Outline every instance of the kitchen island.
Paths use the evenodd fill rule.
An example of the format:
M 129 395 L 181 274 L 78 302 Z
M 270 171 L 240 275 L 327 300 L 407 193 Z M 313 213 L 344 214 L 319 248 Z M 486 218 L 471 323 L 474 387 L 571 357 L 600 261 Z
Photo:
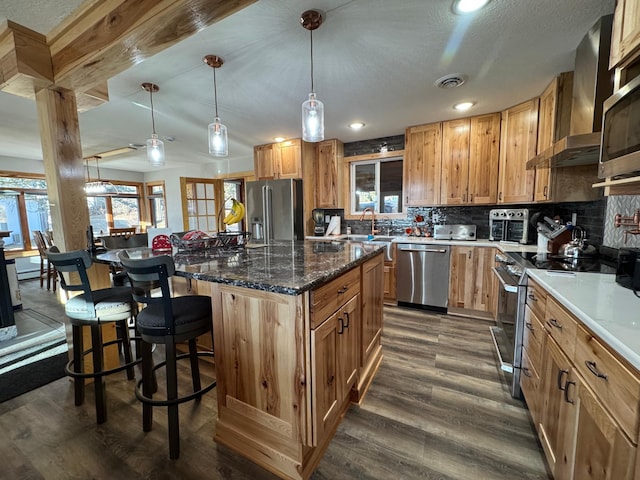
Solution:
M 212 297 L 218 404 L 215 439 L 283 478 L 306 479 L 312 474 L 350 403 L 361 401 L 382 360 L 381 350 L 384 245 L 319 241 L 283 242 L 266 246 L 249 245 L 246 249 L 173 252 L 177 275 L 198 281 L 198 293 L 203 294 L 203 285 Z M 149 249 L 128 251 L 131 257 L 150 255 Z M 102 261 L 114 260 L 115 252 L 100 255 Z

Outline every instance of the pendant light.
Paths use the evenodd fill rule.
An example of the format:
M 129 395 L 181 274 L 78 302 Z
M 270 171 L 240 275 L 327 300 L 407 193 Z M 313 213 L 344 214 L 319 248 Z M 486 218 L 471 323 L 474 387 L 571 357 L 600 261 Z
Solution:
M 105 196 L 113 196 L 119 193 L 116 186 L 110 182 L 101 180 L 99 169 L 99 163 L 100 156 L 92 156 L 84 159 L 87 173 L 87 181 L 85 184 L 85 194 L 92 196 L 98 195 Z M 88 162 L 88 158 L 94 158 L 96 162 L 97 176 L 97 180 L 92 181 L 90 178 Z
M 318 142 L 324 140 L 324 107 L 322 102 L 317 99 L 314 89 L 313 70 L 313 30 L 317 29 L 322 23 L 323 19 L 322 15 L 319 11 L 313 10 L 309 10 L 302 13 L 300 19 L 301 25 L 310 32 L 311 88 L 308 100 L 302 103 L 302 120 L 303 140 L 309 142 Z
M 142 84 L 142 88 L 150 94 L 150 101 L 152 124 L 152 131 L 151 138 L 147 139 L 146 144 L 148 161 L 153 166 L 163 166 L 165 163 L 164 146 L 164 142 L 159 139 L 156 133 L 155 126 L 153 100 L 153 93 L 157 93 L 159 91 L 159 87 L 155 84 L 146 82 Z
M 228 156 L 228 145 L 227 128 L 220 121 L 218 113 L 217 95 L 216 74 L 216 69 L 221 67 L 224 63 L 221 57 L 214 55 L 206 55 L 202 61 L 213 69 L 214 100 L 215 104 L 215 117 L 214 122 L 208 125 L 208 134 L 209 154 L 213 156 L 222 157 Z

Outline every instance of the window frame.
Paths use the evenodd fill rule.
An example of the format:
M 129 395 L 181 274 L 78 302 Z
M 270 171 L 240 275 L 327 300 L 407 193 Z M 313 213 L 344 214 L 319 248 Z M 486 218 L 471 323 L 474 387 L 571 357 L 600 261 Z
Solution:
M 397 150 L 393 151 L 344 157 L 346 184 L 350 188 L 345 188 L 343 194 L 343 205 L 345 205 L 345 219 L 359 219 L 363 212 L 356 212 L 354 208 L 355 204 L 355 178 L 353 178 L 354 164 L 358 164 L 377 163 L 376 170 L 376 186 L 378 194 L 380 194 L 379 175 L 381 162 L 388 161 L 400 160 L 404 163 L 404 150 Z M 376 218 L 398 219 L 407 217 L 406 206 L 403 204 L 404 210 L 398 213 L 382 213 L 375 211 Z M 404 191 L 405 181 L 403 168 L 403 175 L 402 186 Z

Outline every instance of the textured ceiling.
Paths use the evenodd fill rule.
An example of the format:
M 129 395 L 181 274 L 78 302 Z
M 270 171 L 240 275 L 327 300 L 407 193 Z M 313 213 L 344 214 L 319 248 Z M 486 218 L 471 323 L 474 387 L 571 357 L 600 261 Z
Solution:
M 142 82 L 156 82 L 161 89 L 154 97 L 157 134 L 176 138 L 165 144 L 168 168 L 218 163 L 223 169 L 238 170 L 237 165 L 251 165 L 253 145 L 272 142 L 275 136 L 300 137 L 301 105 L 310 90 L 309 55 L 309 33 L 298 24 L 299 13 L 309 8 L 325 11 L 325 22 L 314 34 L 315 85 L 318 98 L 325 103 L 325 138 L 339 138 L 346 142 L 400 134 L 410 125 L 498 111 L 539 94 L 557 73 L 573 69 L 574 49 L 598 17 L 613 12 L 614 0 L 493 0 L 477 14 L 463 17 L 451 13 L 452 0 L 313 0 L 262 0 L 109 80 L 110 102 L 79 116 L 84 155 L 89 155 L 135 143 L 143 143 L 150 134 L 151 123 L 148 94 L 139 87 Z M 34 102 L 0 92 L 0 157 L 42 159 Z M 46 34 L 81 2 L 77 0 L 0 0 L 0 15 Z M 206 54 L 220 55 L 226 62 L 217 72 L 218 103 L 221 120 L 228 127 L 230 142 L 228 159 L 217 160 L 207 154 L 206 126 L 214 119 L 212 70 L 200 61 Z M 109 158 L 108 168 L 145 172 L 153 170 L 146 162 L 144 150 Z M 465 73 L 468 82 L 456 89 L 444 90 L 432 86 L 436 79 L 448 73 Z M 452 110 L 452 105 L 464 99 L 476 102 L 475 108 L 463 115 Z M 346 126 L 356 119 L 367 123 L 365 128 L 355 133 Z

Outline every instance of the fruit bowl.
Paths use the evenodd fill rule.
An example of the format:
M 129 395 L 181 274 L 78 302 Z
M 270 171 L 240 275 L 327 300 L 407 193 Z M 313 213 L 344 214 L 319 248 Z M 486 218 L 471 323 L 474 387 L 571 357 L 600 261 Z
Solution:
M 203 250 L 221 248 L 242 248 L 247 244 L 251 237 L 250 232 L 220 232 L 210 235 L 194 235 L 192 230 L 191 232 L 185 232 L 173 233 L 170 238 L 171 244 L 179 250 Z

